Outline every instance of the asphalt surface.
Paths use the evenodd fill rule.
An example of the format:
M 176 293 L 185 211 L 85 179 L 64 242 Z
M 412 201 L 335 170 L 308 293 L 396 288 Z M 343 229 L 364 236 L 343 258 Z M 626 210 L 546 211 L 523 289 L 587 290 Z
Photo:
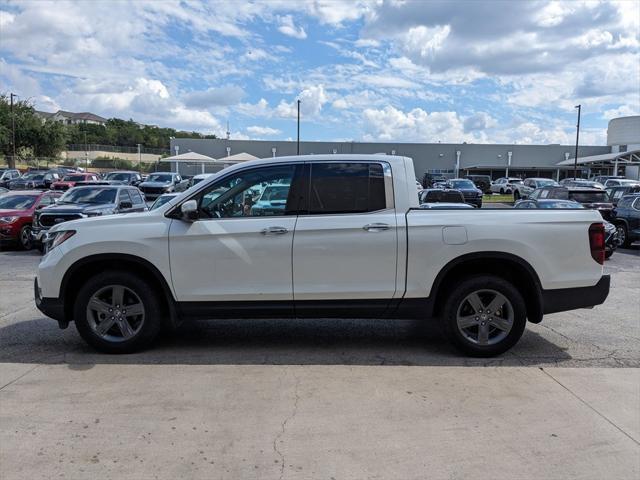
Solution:
M 432 322 L 363 320 L 247 320 L 196 322 L 163 337 L 154 349 L 134 355 L 112 356 L 97 354 L 84 344 L 72 325 L 65 331 L 41 315 L 33 304 L 32 282 L 39 255 L 32 252 L 0 252 L 0 476 L 1 480 L 49 478 L 92 479 L 374 479 L 565 479 L 640 478 L 640 248 L 617 251 L 605 267 L 612 276 L 612 291 L 606 303 L 593 309 L 548 315 L 540 325 L 529 324 L 521 342 L 504 356 L 486 360 L 467 359 L 448 346 Z

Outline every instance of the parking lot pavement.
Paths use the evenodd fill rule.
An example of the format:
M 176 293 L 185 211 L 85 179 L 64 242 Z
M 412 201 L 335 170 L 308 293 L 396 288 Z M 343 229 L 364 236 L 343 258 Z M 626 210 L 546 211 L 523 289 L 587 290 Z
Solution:
M 44 318 L 33 306 L 32 280 L 39 256 L 31 252 L 0 252 L 0 479 L 26 478 L 333 478 L 637 478 L 640 474 L 640 284 L 640 249 L 618 250 L 605 267 L 612 276 L 612 291 L 606 303 L 593 309 L 550 315 L 539 325 L 528 324 L 524 338 L 511 352 L 493 360 L 471 360 L 460 356 L 446 344 L 433 324 L 407 321 L 341 320 L 257 320 L 198 322 L 162 339 L 156 349 L 134 355 L 108 356 L 97 354 L 86 347 L 73 328 L 59 330 L 55 322 Z

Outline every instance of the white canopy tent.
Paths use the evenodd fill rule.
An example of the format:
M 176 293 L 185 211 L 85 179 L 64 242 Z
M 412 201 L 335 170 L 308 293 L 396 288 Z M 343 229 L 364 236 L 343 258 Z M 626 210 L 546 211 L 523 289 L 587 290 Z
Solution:
M 162 162 L 166 162 L 171 164 L 171 170 L 180 173 L 179 166 L 182 163 L 186 163 L 192 165 L 199 165 L 201 168 L 201 173 L 205 173 L 205 166 L 211 166 L 215 165 L 224 166 L 214 158 L 195 152 L 187 152 L 182 154 L 166 157 L 160 160 Z

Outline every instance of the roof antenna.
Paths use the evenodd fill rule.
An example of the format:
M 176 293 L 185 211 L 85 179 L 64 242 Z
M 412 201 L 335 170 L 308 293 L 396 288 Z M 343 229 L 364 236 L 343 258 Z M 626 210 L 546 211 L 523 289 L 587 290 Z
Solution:
M 226 138 L 228 140 L 230 140 L 229 122 L 227 119 L 227 123 Z

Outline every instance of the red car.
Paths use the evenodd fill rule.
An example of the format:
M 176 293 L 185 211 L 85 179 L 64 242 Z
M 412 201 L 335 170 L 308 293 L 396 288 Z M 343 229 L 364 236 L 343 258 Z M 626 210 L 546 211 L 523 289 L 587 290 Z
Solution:
M 60 180 L 52 183 L 50 187 L 52 190 L 65 191 L 74 186 L 75 186 L 76 182 L 83 181 L 95 181 L 99 180 L 98 174 L 90 173 L 75 173 L 66 175 Z
M 32 235 L 31 235 L 33 216 L 35 211 L 47 206 L 54 204 L 56 198 L 61 196 L 63 192 L 47 191 L 25 190 L 27 191 L 12 191 L 0 195 L 0 245 L 6 244 L 17 245 L 27 250 L 32 248 Z

